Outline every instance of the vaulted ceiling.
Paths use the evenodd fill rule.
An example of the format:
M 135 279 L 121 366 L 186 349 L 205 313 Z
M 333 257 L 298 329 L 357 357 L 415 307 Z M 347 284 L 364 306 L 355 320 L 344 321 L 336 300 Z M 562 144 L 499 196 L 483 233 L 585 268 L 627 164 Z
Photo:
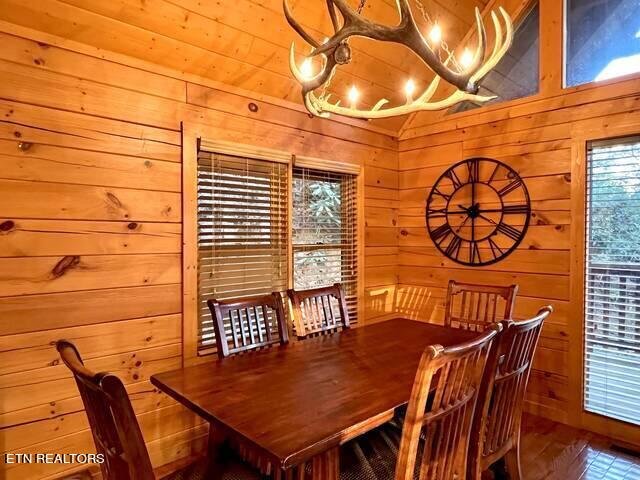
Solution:
M 289 47 L 295 40 L 298 52 L 307 53 L 309 48 L 288 25 L 284 17 L 281 0 L 2 0 L 6 8 L 2 14 L 3 19 L 97 47 L 145 60 L 190 74 L 194 74 L 254 93 L 301 103 L 300 88 L 291 76 L 288 65 Z M 337 97 L 344 97 L 349 87 L 354 83 L 363 94 L 362 103 L 372 104 L 381 98 L 403 102 L 403 84 L 412 77 L 420 88 L 432 77 L 430 70 L 405 47 L 357 38 L 352 41 L 354 59 L 350 65 L 342 67 L 332 82 L 331 89 Z M 484 8 L 489 0 L 422 0 L 423 4 L 442 29 L 445 40 L 454 48 L 472 28 L 474 7 Z M 318 39 L 328 36 L 332 30 L 325 0 L 289 0 L 295 18 Z M 363 12 L 366 17 L 375 22 L 394 24 L 398 18 L 395 0 L 368 0 Z M 394 132 L 399 132 L 405 118 L 377 121 L 378 126 Z M 417 0 L 410 0 L 416 18 L 427 32 L 427 26 L 416 5 Z M 351 0 L 352 6 L 356 6 L 358 0 Z

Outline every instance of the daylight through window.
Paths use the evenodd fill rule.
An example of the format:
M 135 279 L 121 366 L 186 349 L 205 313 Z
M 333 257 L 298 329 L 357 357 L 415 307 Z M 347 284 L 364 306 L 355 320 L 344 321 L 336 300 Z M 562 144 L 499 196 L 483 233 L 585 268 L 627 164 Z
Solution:
M 566 86 L 575 86 L 596 81 L 600 81 L 640 72 L 640 0 L 566 0 L 566 29 L 565 33 L 566 53 L 565 80 Z

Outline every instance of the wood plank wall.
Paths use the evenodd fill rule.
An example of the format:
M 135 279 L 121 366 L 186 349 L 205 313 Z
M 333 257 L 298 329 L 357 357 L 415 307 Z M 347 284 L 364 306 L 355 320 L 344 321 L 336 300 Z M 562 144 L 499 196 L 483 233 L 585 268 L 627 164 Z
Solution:
M 545 326 L 540 346 L 536 356 L 527 401 L 527 410 L 558 421 L 575 424 L 579 422 L 581 373 L 580 360 L 569 352 L 581 352 L 582 317 L 579 312 L 582 299 L 579 291 L 571 295 L 570 280 L 581 278 L 582 272 L 572 265 L 572 259 L 584 255 L 577 238 L 573 238 L 571 225 L 574 212 L 584 209 L 583 188 L 584 175 L 571 153 L 584 148 L 584 138 L 604 138 L 617 135 L 622 131 L 640 133 L 640 78 L 556 91 L 555 95 L 542 95 L 449 117 L 430 125 L 425 121 L 421 126 L 407 130 L 401 139 L 399 165 L 399 283 L 397 291 L 397 307 L 401 313 L 440 322 L 443 317 L 443 301 L 448 280 L 453 279 L 462 282 L 521 285 L 516 306 L 516 317 L 521 318 L 534 314 L 541 305 L 552 304 L 556 310 Z M 522 244 L 510 257 L 491 266 L 476 268 L 464 267 L 448 260 L 435 249 L 425 229 L 425 202 L 433 182 L 452 164 L 472 156 L 484 156 L 500 160 L 518 171 L 528 187 L 532 202 L 532 223 Z M 618 427 L 605 432 L 614 436 L 622 434 Z M 587 421 L 580 426 L 594 429 L 595 423 Z
M 181 122 L 197 122 L 213 138 L 285 150 L 298 154 L 363 164 L 365 179 L 366 252 L 365 277 L 368 319 L 393 313 L 393 304 L 379 299 L 392 299 L 397 279 L 396 207 L 398 191 L 397 142 L 390 137 L 355 127 L 310 118 L 298 109 L 256 100 L 259 111 L 251 114 L 246 106 L 252 99 L 208 87 L 165 70 L 156 70 L 138 61 L 3 23 L 0 32 L 0 335 L 0 451 L 5 452 L 82 452 L 94 449 L 76 388 L 51 343 L 63 337 L 76 341 L 90 368 L 115 372 L 126 382 L 155 465 L 164 464 L 202 449 L 207 428 L 197 418 L 154 389 L 147 380 L 151 374 L 179 367 L 182 363 L 181 246 Z M 70 465 L 8 465 L 0 463 L 0 477 L 9 480 L 60 477 Z

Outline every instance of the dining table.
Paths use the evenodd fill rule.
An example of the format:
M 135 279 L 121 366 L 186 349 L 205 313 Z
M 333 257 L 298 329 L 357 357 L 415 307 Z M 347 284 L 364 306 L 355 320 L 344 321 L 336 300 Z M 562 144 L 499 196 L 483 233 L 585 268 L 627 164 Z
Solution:
M 478 333 L 404 318 L 395 319 L 277 346 L 266 350 L 214 360 L 151 376 L 152 384 L 210 423 L 209 454 L 215 456 L 225 442 L 232 440 L 247 446 L 291 478 L 290 472 L 310 470 L 312 480 L 335 480 L 339 478 L 339 449 L 341 445 L 392 419 L 396 410 L 408 402 L 420 358 L 427 346 L 435 344 L 449 346 L 471 340 Z

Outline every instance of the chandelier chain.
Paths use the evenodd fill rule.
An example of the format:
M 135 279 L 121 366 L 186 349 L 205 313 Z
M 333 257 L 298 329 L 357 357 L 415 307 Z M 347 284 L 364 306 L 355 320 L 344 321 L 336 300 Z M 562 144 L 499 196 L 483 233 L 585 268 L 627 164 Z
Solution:
M 448 60 L 452 62 L 455 68 L 459 71 L 463 70 L 457 61 L 453 53 L 444 39 L 441 39 L 440 42 L 441 49 L 445 52 Z M 420 12 L 424 20 L 430 25 L 435 25 L 435 23 L 424 5 L 421 0 L 414 0 L 417 8 Z

